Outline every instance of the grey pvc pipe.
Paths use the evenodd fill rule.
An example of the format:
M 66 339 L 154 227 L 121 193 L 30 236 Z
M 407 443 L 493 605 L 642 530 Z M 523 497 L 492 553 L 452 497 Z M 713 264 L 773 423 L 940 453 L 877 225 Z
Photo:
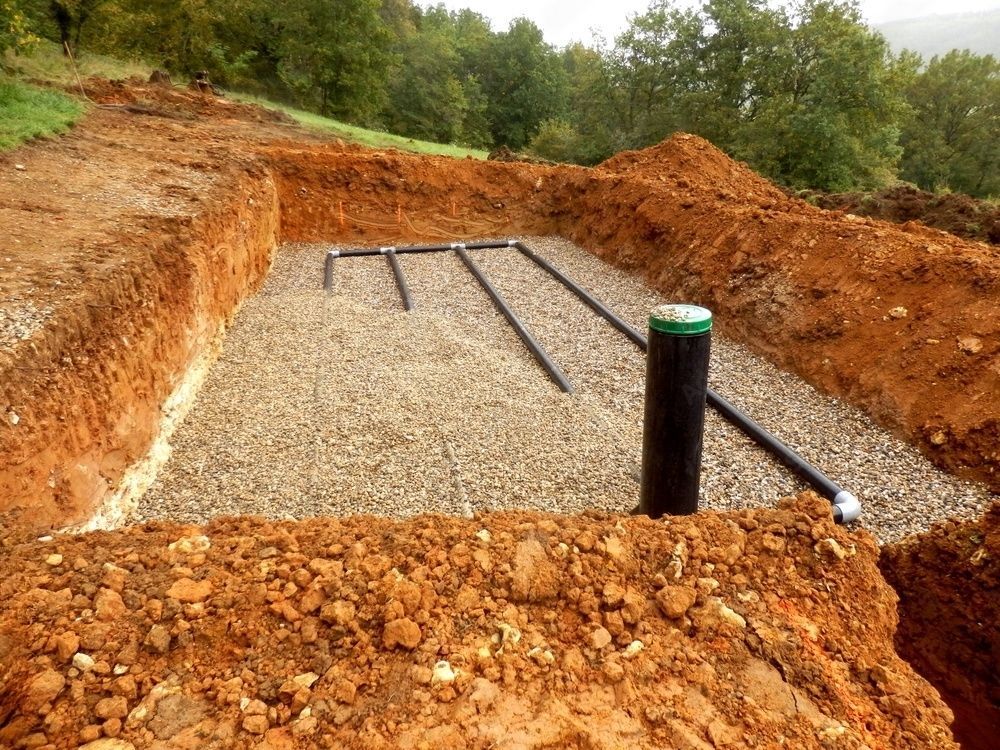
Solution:
M 395 250 L 385 255 L 395 278 L 396 284 L 401 296 L 404 308 L 408 312 L 412 310 L 414 306 L 411 293 L 399 260 Z
M 808 482 L 833 504 L 832 512 L 835 522 L 844 523 L 856 520 L 860 516 L 861 506 L 857 497 L 845 490 L 759 424 L 710 387 L 707 393 L 707 402 L 725 418 L 796 474 Z M 521 242 L 514 244 L 518 250 L 548 272 L 614 327 L 625 335 L 644 351 L 648 349 L 647 337 L 617 315 L 572 279 L 532 251 Z
M 538 362 L 551 378 L 560 388 L 564 393 L 573 393 L 573 388 L 570 382 L 540 344 L 516 315 L 501 294 L 493 285 L 479 267 L 468 254 L 464 245 L 457 244 L 453 247 L 459 257 L 490 297 L 496 307 L 503 315 Z

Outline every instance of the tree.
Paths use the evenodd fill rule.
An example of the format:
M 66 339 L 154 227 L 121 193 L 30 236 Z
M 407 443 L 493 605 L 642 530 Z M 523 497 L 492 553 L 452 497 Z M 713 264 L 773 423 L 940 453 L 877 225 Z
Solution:
M 537 131 L 541 121 L 562 114 L 566 96 L 566 80 L 558 55 L 545 41 L 539 28 L 526 18 L 512 20 L 507 32 L 494 35 L 486 49 L 479 72 L 479 79 L 488 102 L 487 109 L 494 142 L 516 149 L 523 148 Z
M 103 3 L 105 0 L 51 0 L 49 4 L 51 15 L 58 28 L 60 40 L 64 54 L 69 54 L 70 49 L 75 50 L 79 45 L 82 29 Z
M 1000 195 L 1000 62 L 990 55 L 980 56 L 967 51 L 955 50 L 941 57 L 934 56 L 924 70 L 914 77 L 905 94 L 913 112 L 903 130 L 901 141 L 904 149 L 902 176 L 926 190 L 948 188 L 979 196 Z
M 426 23 L 421 30 L 411 35 L 399 48 L 402 61 L 390 87 L 390 93 L 387 123 L 394 132 L 429 140 L 451 142 L 461 137 L 467 104 L 462 83 L 457 74 L 460 60 L 448 30 Z
M 298 0 L 294 3 L 280 4 L 274 14 L 278 33 L 279 77 L 307 103 L 317 108 L 320 113 L 358 122 L 367 122 L 382 109 L 385 100 L 388 75 L 392 57 L 389 49 L 392 39 L 381 17 L 379 0 Z
M 901 91 L 908 73 L 908 62 L 893 57 L 884 39 L 865 25 L 856 5 L 832 0 L 805 0 L 794 7 L 789 37 L 790 55 L 781 59 L 783 72 L 748 127 L 736 152 L 761 170 L 794 187 L 808 187 L 833 191 L 881 187 L 894 177 L 901 151 L 898 145 L 899 127 L 907 107 Z

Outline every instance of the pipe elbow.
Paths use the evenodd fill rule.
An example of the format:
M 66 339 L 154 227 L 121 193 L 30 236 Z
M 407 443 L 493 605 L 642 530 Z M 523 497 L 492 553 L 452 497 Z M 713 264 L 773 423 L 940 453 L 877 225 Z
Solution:
M 860 502 L 856 496 L 849 492 L 842 490 L 835 497 L 833 503 L 833 513 L 835 522 L 844 524 L 855 521 L 860 517 L 862 508 Z

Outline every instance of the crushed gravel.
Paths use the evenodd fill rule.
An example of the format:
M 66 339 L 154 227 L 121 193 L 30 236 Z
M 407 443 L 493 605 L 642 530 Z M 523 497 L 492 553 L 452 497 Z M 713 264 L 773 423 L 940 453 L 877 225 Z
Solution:
M 173 442 L 173 456 L 139 506 L 137 517 L 202 522 L 215 515 L 251 513 L 283 518 L 364 513 L 400 516 L 433 511 L 454 514 L 513 507 L 569 512 L 592 508 L 626 512 L 637 505 L 645 360 L 639 350 L 532 262 L 513 249 L 473 251 L 472 255 L 573 383 L 577 393 L 568 397 L 551 383 L 454 253 L 400 255 L 417 308 L 405 314 L 387 262 L 382 256 L 336 260 L 333 295 L 321 290 L 324 245 L 283 247 L 261 293 L 244 305 L 227 337 L 223 353 Z M 863 525 L 885 542 L 925 528 L 941 517 L 974 515 L 991 501 L 987 489 L 940 472 L 911 447 L 880 428 L 855 409 L 830 398 L 717 334 L 714 338 L 710 383 L 721 393 L 863 500 Z M 703 506 L 718 509 L 769 505 L 805 485 L 709 409 L 706 427 L 702 484 Z M 651 309 L 666 300 L 639 280 L 558 238 L 524 238 L 530 247 L 582 284 L 641 330 Z

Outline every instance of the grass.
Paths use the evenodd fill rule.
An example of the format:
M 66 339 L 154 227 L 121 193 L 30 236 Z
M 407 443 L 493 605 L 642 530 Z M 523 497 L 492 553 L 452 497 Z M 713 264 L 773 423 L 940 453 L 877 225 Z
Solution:
M 82 103 L 60 92 L 40 88 L 0 74 L 0 151 L 9 150 L 32 138 L 52 136 L 66 132 L 86 109 Z
M 244 102 L 253 103 L 266 108 L 284 112 L 304 126 L 316 131 L 334 135 L 345 140 L 376 148 L 394 148 L 423 154 L 440 155 L 462 158 L 469 156 L 479 159 L 484 159 L 488 156 L 486 151 L 449 144 L 442 144 L 414 139 L 352 125 L 251 95 L 233 92 L 228 95 L 232 98 Z
M 233 99 L 284 112 L 309 129 L 375 148 L 392 148 L 426 154 L 486 159 L 487 151 L 419 140 L 355 126 L 248 94 L 232 92 L 227 95 Z M 0 60 L 1 65 L 23 79 L 40 81 L 65 87 L 75 87 L 76 82 L 71 65 L 57 44 L 43 40 L 29 53 L 16 56 L 9 53 Z M 83 51 L 77 55 L 76 62 L 81 77 L 99 76 L 111 79 L 121 79 L 136 76 L 147 79 L 154 67 L 140 61 L 127 61 Z M 7 123 L 0 123 L 1 129 Z
M 57 44 L 43 39 L 28 52 L 16 56 L 9 52 L 2 59 L 3 67 L 24 78 L 64 86 L 76 86 L 76 81 L 71 65 Z M 102 55 L 81 51 L 76 56 L 76 62 L 81 78 L 96 76 L 112 79 L 120 79 L 137 76 L 147 79 L 154 67 L 141 62 L 126 61 Z

